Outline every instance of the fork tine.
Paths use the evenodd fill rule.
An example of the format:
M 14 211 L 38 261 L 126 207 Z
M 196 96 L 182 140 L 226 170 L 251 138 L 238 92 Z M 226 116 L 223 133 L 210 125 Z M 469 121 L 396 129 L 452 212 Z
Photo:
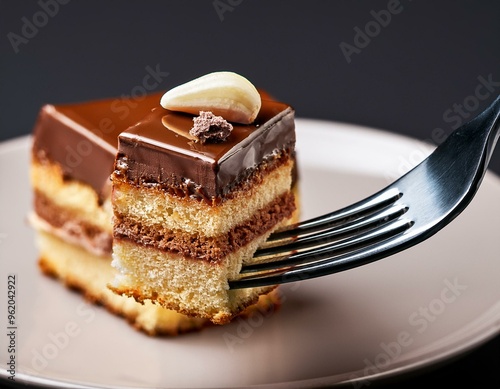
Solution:
M 387 188 L 367 198 L 337 211 L 286 227 L 279 231 L 272 234 L 268 239 L 260 248 L 265 248 L 285 244 L 296 240 L 303 236 L 322 230 L 345 224 L 366 216 L 378 211 L 390 205 L 403 196 L 397 188 Z
M 395 203 L 373 214 L 361 217 L 353 221 L 331 227 L 316 233 L 299 236 L 288 243 L 284 244 L 267 247 L 260 249 L 255 253 L 253 258 L 261 261 L 265 261 L 270 258 L 274 258 L 281 256 L 289 255 L 293 253 L 303 251 L 313 246 L 318 247 L 328 245 L 331 249 L 335 249 L 334 242 L 342 242 L 347 238 L 357 235 L 365 231 L 376 228 L 388 223 L 404 214 L 409 209 L 404 203 Z
M 324 274 L 330 274 L 362 265 L 379 258 L 372 252 L 378 243 L 402 234 L 413 225 L 413 221 L 406 219 L 397 219 L 387 224 L 355 236 L 342 242 L 331 245 L 327 245 L 292 254 L 285 259 L 278 258 L 279 268 L 276 267 L 277 263 L 271 261 L 244 266 L 241 271 L 242 276 L 236 280 L 228 281 L 231 289 L 281 284 Z M 365 261 L 359 258 L 359 254 L 363 255 Z M 247 275 L 249 273 L 257 273 Z

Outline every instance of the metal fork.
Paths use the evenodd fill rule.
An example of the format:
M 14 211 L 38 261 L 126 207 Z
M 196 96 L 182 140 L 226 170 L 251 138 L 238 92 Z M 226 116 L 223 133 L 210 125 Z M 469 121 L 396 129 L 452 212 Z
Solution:
M 260 262 L 243 266 L 238 278 L 228 282 L 232 289 L 273 285 L 322 276 L 350 269 L 381 259 L 408 248 L 432 236 L 459 215 L 471 201 L 480 185 L 500 134 L 500 95 L 484 112 L 452 133 L 430 156 L 409 172 L 384 189 L 361 201 L 340 210 L 296 224 L 285 230 L 272 234 L 264 246 L 253 255 Z

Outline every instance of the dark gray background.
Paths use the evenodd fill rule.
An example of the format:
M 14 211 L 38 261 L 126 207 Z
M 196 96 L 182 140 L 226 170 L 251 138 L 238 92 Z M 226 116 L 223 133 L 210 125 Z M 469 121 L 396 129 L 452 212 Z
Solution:
M 496 1 L 350 1 L 301 1 L 219 0 L 228 7 L 222 14 L 215 9 L 216 1 L 112 1 L 66 0 L 44 18 L 42 5 L 37 1 L 1 0 L 0 5 L 0 140 L 28 134 L 31 130 L 38 110 L 43 103 L 73 102 L 104 97 L 113 97 L 138 91 L 148 66 L 169 73 L 155 89 L 164 90 L 210 71 L 226 69 L 241 73 L 279 98 L 294 105 L 299 117 L 320 118 L 366 125 L 438 143 L 460 122 L 477 114 L 500 93 L 500 2 Z M 500 341 L 495 339 L 464 358 L 413 379 L 403 378 L 406 385 L 446 384 L 449 388 L 458 383 L 478 387 L 499 387 Z M 372 36 L 348 62 L 340 47 L 341 43 L 353 45 L 358 29 L 370 29 Z M 396 13 L 377 30 L 375 13 L 395 7 Z M 500 151 L 496 151 L 491 166 L 496 173 L 500 173 Z M 24 33 L 31 36 L 15 46 L 9 40 Z M 494 81 L 488 89 L 479 86 L 482 78 Z M 35 20 L 41 26 L 31 31 L 24 25 Z M 41 0 L 50 4 L 55 0 Z
M 298 116 L 329 119 L 367 125 L 439 143 L 457 124 L 479 113 L 500 92 L 499 1 L 442 2 L 399 0 L 370 2 L 332 1 L 266 1 L 250 0 L 168 1 L 106 1 L 60 0 L 63 4 L 44 19 L 43 9 L 37 1 L 2 1 L 0 5 L 0 140 L 30 132 L 39 107 L 46 102 L 59 103 L 130 94 L 142 81 L 148 66 L 170 73 L 155 89 L 163 90 L 210 71 L 228 69 L 239 72 L 296 108 Z M 351 55 L 349 64 L 340 47 L 342 43 L 354 45 L 357 28 L 369 31 L 372 35 L 359 51 Z M 373 12 L 395 10 L 386 26 L 375 26 Z M 13 46 L 14 33 L 21 37 L 26 20 L 37 23 L 34 30 L 25 29 L 28 33 L 28 40 Z M 477 91 L 480 77 L 493 80 L 495 85 Z M 500 153 L 496 152 L 491 167 L 500 173 Z M 215 4 L 226 4 L 227 9 L 217 12 Z M 439 136 L 434 132 L 437 127 L 443 130 Z

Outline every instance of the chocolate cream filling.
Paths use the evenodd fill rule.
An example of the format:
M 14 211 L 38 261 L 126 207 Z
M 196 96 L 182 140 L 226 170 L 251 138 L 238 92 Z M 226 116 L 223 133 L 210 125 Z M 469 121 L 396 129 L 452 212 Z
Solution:
M 259 211 L 243 224 L 233 227 L 228 233 L 218 237 L 209 237 L 197 236 L 177 231 L 166 230 L 159 226 L 153 226 L 140 224 L 122 215 L 114 215 L 117 219 L 114 231 L 114 239 L 119 240 L 127 240 L 137 244 L 193 259 L 217 263 L 229 254 L 236 251 L 267 231 L 283 220 L 289 218 L 295 210 L 294 194 L 287 192 Z
M 93 252 L 103 255 L 111 255 L 112 249 L 112 235 L 98 227 L 81 219 L 72 212 L 55 204 L 45 195 L 35 190 L 34 195 L 34 210 L 37 216 L 47 223 L 58 232 L 58 235 L 68 237 L 72 240 L 80 243 L 81 247 L 91 247 Z

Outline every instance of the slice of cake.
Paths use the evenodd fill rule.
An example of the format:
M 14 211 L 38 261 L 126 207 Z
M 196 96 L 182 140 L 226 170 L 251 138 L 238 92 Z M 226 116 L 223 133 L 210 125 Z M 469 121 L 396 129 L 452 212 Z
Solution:
M 113 186 L 112 198 L 114 215 L 113 265 L 120 273 L 109 286 L 117 293 L 133 297 L 139 301 L 152 301 L 164 307 L 192 316 L 208 319 L 217 324 L 224 324 L 250 304 L 255 303 L 262 294 L 268 293 L 275 287 L 229 290 L 227 281 L 237 276 L 243 263 L 251 262 L 255 251 L 276 228 L 291 221 L 296 208 L 291 188 L 295 139 L 293 109 L 284 103 L 263 99 L 248 81 L 232 73 L 221 72 L 208 75 L 168 92 L 162 99 L 163 108 L 156 108 L 149 115 L 120 134 L 117 158 L 112 176 Z
M 46 274 L 59 278 L 69 287 L 80 290 L 89 299 L 103 305 L 109 310 L 124 317 L 135 327 L 151 335 L 173 335 L 202 328 L 210 323 L 205 319 L 189 317 L 146 301 L 142 304 L 129 297 L 117 295 L 107 288 L 107 284 L 115 277 L 116 272 L 111 265 L 112 231 L 111 183 L 110 178 L 117 150 L 117 137 L 125 129 L 138 122 L 158 106 L 162 94 L 154 94 L 137 99 L 117 98 L 76 104 L 44 106 L 40 112 L 34 129 L 31 168 L 31 179 L 34 197 L 34 208 L 30 221 L 36 230 L 40 267 Z M 271 304 L 278 304 L 278 295 L 270 295 L 261 297 L 254 309 L 265 309 Z

